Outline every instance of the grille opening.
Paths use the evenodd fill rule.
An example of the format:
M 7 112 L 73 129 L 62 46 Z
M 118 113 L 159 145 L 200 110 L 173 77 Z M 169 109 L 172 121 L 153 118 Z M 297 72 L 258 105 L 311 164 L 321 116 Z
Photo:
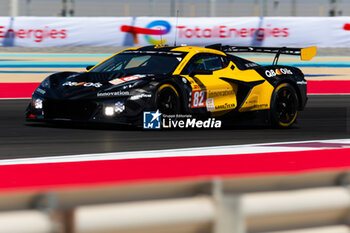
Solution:
M 90 119 L 96 110 L 98 104 L 95 102 L 83 100 L 47 100 L 44 104 L 44 114 L 45 118 L 61 118 L 75 120 L 86 120 Z

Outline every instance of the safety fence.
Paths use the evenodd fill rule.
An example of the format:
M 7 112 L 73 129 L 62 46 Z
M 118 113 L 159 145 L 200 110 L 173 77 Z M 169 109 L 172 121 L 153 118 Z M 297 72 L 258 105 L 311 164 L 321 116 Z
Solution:
M 321 232 L 344 233 L 349 232 L 349 220 L 350 194 L 349 190 L 350 174 L 346 171 L 339 171 L 275 176 L 240 178 L 187 180 L 167 182 L 126 184 L 117 186 L 110 185 L 87 187 L 79 187 L 42 191 L 31 190 L 18 192 L 3 192 L 0 196 L 0 232 L 23 233 L 54 233 L 133 232 L 142 233 L 153 232 L 188 233 L 192 232 L 239 233 L 277 232 L 282 233 L 317 233 Z
M 175 16 L 178 9 L 179 15 L 185 17 L 205 17 L 260 16 L 323 16 L 346 15 L 350 15 L 350 1 L 346 0 L 305 0 L 301 1 L 293 0 L 185 0 L 135 0 L 131 1 L 125 0 L 101 0 L 97 1 L 87 0 L 4 0 L 3 6 L 0 10 L 0 15 L 5 16 L 97 16 Z

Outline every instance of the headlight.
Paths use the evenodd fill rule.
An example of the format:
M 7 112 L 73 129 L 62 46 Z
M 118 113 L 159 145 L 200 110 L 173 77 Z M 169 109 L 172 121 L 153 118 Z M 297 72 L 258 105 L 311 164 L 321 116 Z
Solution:
M 112 106 L 108 106 L 104 108 L 104 114 L 107 116 L 113 116 L 114 114 L 114 107 Z
M 41 99 L 32 99 L 32 106 L 36 109 L 41 110 L 43 107 L 43 100 Z
M 119 102 L 117 102 L 113 105 L 109 105 L 104 107 L 104 114 L 107 116 L 112 116 L 116 114 L 122 113 L 125 109 L 125 106 L 123 102 L 117 101 Z

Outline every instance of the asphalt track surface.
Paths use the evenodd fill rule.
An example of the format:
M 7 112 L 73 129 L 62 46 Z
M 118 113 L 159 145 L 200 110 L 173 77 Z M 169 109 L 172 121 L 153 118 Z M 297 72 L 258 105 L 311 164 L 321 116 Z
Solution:
M 37 157 L 46 156 L 57 156 L 79 154 L 113 152 L 148 150 L 180 148 L 225 145 L 233 145 L 259 143 L 330 139 L 350 138 L 350 95 L 326 95 L 324 96 L 309 96 L 307 107 L 299 116 L 297 124 L 292 129 L 277 129 L 261 126 L 230 127 L 226 129 L 168 130 L 154 130 L 150 131 L 139 129 L 131 129 L 104 126 L 100 128 L 96 127 L 82 126 L 77 127 L 69 126 L 55 126 L 39 123 L 25 122 L 24 117 L 24 111 L 29 100 L 0 100 L 0 159 Z

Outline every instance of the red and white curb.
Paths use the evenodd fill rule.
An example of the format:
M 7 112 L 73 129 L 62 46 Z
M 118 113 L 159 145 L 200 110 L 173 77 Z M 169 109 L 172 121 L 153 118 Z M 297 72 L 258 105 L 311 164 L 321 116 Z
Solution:
M 155 150 L 125 152 L 107 153 L 87 154 L 45 157 L 33 158 L 12 159 L 0 160 L 0 165 L 38 164 L 49 163 L 78 162 L 94 161 L 113 160 L 137 159 L 178 157 L 211 156 L 226 155 L 238 155 L 264 153 L 287 152 L 294 152 L 318 150 L 333 149 L 350 148 L 350 139 L 337 139 L 333 140 L 323 140 L 301 141 L 270 143 L 252 144 L 223 146 L 199 147 L 179 149 Z
M 112 153 L 92 154 L 20 159 L 0 160 L 0 191 L 47 190 L 60 188 L 114 184 L 128 184 L 136 182 L 154 182 L 184 179 L 207 180 L 212 178 L 265 176 L 270 175 L 284 175 L 328 171 L 350 170 L 350 139 L 338 139 L 340 140 L 307 141 L 229 146 L 206 147 L 168 150 L 143 151 Z

